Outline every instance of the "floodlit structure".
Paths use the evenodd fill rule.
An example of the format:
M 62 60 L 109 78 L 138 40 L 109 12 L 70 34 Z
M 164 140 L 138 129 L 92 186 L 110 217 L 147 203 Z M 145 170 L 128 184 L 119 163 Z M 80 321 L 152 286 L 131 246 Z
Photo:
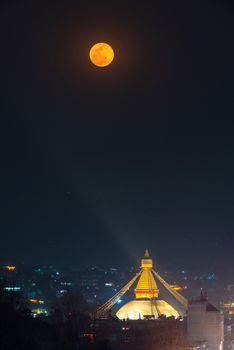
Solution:
M 153 262 L 149 255 L 148 249 L 147 251 L 146 249 L 144 257 L 141 261 L 141 267 L 139 272 L 115 295 L 97 310 L 96 316 L 99 318 L 105 317 L 109 311 L 127 291 L 131 288 L 134 283 L 138 280 L 135 291 L 135 299 L 125 304 L 117 311 L 116 315 L 120 320 L 128 319 L 132 320 L 145 319 L 157 319 L 162 315 L 168 317 L 174 316 L 176 319 L 180 316 L 179 312 L 164 300 L 158 298 L 160 291 L 157 284 L 156 278 L 185 309 L 187 309 L 187 301 L 183 296 L 178 293 L 178 286 L 170 286 L 153 268 Z
M 196 300 L 189 301 L 188 306 L 188 338 L 191 344 L 195 345 L 203 342 L 207 343 L 209 350 L 223 350 L 224 332 L 224 317 L 222 313 L 216 308 L 211 304 L 208 301 L 207 295 L 201 293 L 200 297 Z

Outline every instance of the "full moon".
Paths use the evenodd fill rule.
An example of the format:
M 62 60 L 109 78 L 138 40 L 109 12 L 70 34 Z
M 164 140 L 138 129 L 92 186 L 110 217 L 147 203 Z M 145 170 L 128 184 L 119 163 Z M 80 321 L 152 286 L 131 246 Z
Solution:
M 114 58 L 114 52 L 112 48 L 109 44 L 105 43 L 95 43 L 90 50 L 89 55 L 91 62 L 95 65 L 99 67 L 104 67 L 110 65 Z

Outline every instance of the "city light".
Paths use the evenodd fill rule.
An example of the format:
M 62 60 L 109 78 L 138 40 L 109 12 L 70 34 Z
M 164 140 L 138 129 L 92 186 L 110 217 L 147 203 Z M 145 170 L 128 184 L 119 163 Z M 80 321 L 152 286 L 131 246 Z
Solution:
M 39 309 L 34 309 L 31 311 L 33 316 L 34 317 L 35 317 L 39 315 L 49 316 L 48 315 L 48 311 L 49 310 L 45 309 L 37 308 Z
M 43 300 L 35 299 L 29 299 L 30 302 L 35 303 L 44 304 L 44 301 Z
M 170 286 L 174 291 L 178 291 L 182 290 L 182 287 L 181 287 L 177 285 L 170 285 Z
M 17 291 L 21 290 L 21 287 L 5 287 L 4 290 L 9 291 Z
M 14 271 L 16 268 L 16 266 L 12 265 L 7 265 L 6 267 L 5 265 L 5 269 L 7 269 L 9 271 Z

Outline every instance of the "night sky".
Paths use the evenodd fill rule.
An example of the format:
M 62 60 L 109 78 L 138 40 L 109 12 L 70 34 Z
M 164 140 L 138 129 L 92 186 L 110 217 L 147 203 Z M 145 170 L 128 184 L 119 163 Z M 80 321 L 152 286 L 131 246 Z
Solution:
M 145 248 L 149 248 L 158 265 L 171 265 L 175 269 L 187 268 L 203 270 L 234 268 L 233 250 L 234 242 L 234 120 L 233 80 L 234 76 L 234 6 L 231 1 L 219 0 L 176 1 L 172 0 L 142 1 L 80 1 L 76 0 L 38 1 L 9 1 L 1 4 L 0 33 L 1 52 L 0 57 L 1 108 L 0 148 L 1 218 L 0 223 L 1 241 L 0 250 L 1 262 L 23 262 L 33 264 L 84 265 L 121 266 L 138 263 Z M 91 64 L 88 57 L 89 48 L 98 41 L 110 43 L 115 51 L 115 60 L 111 66 L 100 69 Z

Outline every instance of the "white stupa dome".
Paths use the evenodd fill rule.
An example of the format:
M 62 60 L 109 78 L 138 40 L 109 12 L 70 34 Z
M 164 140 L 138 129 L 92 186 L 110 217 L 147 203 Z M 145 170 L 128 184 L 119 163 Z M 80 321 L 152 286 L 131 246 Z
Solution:
M 161 315 L 168 317 L 175 316 L 173 317 L 178 318 L 180 316 L 178 312 L 170 305 L 165 301 L 164 300 L 160 300 L 158 299 L 153 301 L 151 300 L 143 300 L 137 299 L 139 300 L 134 300 L 129 302 L 124 305 L 117 311 L 116 316 L 120 319 L 122 320 L 127 319 L 133 320 L 144 319 L 146 315 L 147 316 L 151 316 L 155 319 L 156 319 Z

